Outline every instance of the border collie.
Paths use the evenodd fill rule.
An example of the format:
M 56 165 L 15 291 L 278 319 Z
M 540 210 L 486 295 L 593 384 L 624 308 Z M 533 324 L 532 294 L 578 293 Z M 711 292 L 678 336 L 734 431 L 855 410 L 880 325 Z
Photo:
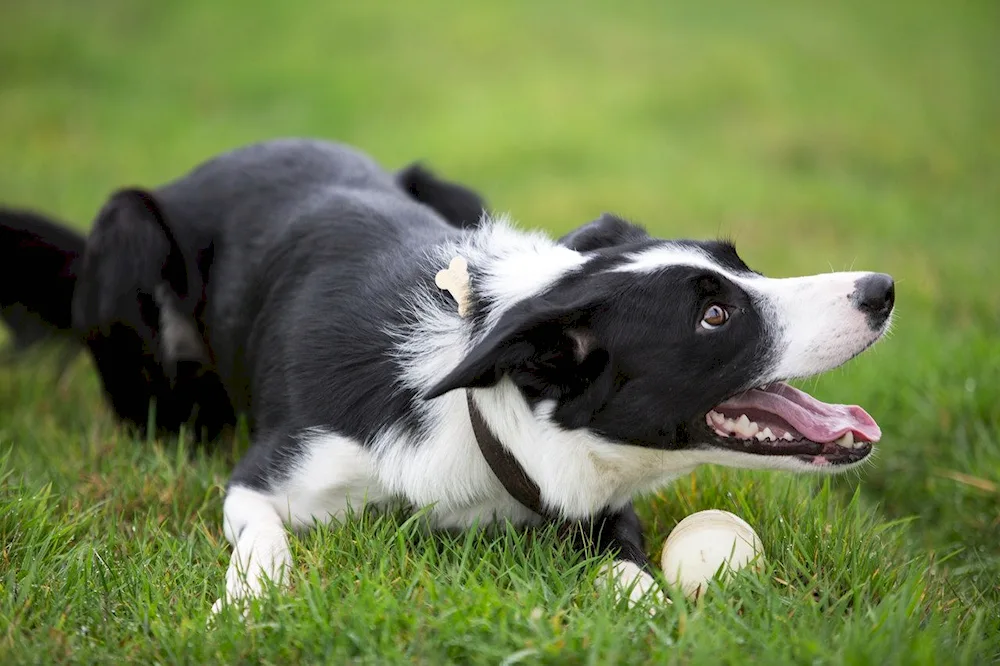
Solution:
M 258 594 L 265 579 L 281 583 L 291 562 L 285 529 L 343 518 L 350 506 L 382 506 L 400 501 L 415 509 L 425 507 L 434 526 L 462 529 L 507 520 L 524 526 L 559 520 L 582 546 L 616 556 L 600 579 L 633 601 L 656 589 L 632 500 L 706 464 L 800 472 L 841 472 L 865 462 L 881 434 L 876 422 L 860 407 L 826 404 L 783 382 L 836 368 L 872 345 L 887 331 L 894 305 L 894 281 L 885 274 L 854 272 L 771 280 L 747 267 L 729 243 L 655 239 L 630 222 L 607 214 L 556 241 L 486 212 L 478 195 L 418 167 L 391 174 L 351 148 L 318 140 L 276 140 L 229 152 L 156 190 L 121 190 L 104 205 L 87 240 L 33 216 L 2 216 L 0 248 L 8 266 L 0 283 L 3 307 L 32 312 L 55 328 L 68 328 L 89 346 L 111 404 L 123 420 L 143 427 L 153 414 L 159 428 L 176 429 L 189 422 L 213 432 L 245 413 L 251 426 L 251 447 L 234 469 L 224 501 L 224 532 L 234 549 L 223 596 L 214 608 Z M 18 277 L 37 274 L 34 287 Z

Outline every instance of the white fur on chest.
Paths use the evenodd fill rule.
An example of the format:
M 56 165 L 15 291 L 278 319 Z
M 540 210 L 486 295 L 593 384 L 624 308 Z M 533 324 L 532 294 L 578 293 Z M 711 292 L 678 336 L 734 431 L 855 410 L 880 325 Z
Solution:
M 359 510 L 363 507 L 403 503 L 414 508 L 429 508 L 430 524 L 443 528 L 466 528 L 478 523 L 485 525 L 505 519 L 517 524 L 535 523 L 539 518 L 507 494 L 481 455 L 468 422 L 450 420 L 441 428 L 434 429 L 430 436 L 419 439 L 399 429 L 388 429 L 368 448 L 351 439 L 318 429 L 309 430 L 302 435 L 302 458 L 282 483 L 269 494 L 269 500 L 283 521 L 297 528 L 341 518 L 350 510 Z
M 566 518 L 586 518 L 606 508 L 620 508 L 638 495 L 657 488 L 692 470 L 703 461 L 693 451 L 666 451 L 609 442 L 583 429 L 568 432 L 552 422 L 550 416 L 554 403 L 543 403 L 533 412 L 512 382 L 505 378 L 494 388 L 474 391 L 473 395 L 492 431 L 516 457 L 530 477 L 539 485 L 543 502 Z
M 342 514 L 348 505 L 358 508 L 362 502 L 379 504 L 399 499 L 416 508 L 429 507 L 431 522 L 440 527 L 465 527 L 505 520 L 518 524 L 538 522 L 538 517 L 509 495 L 483 457 L 473 433 L 464 396 L 458 392 L 435 401 L 431 425 L 421 437 L 399 429 L 388 429 L 367 449 L 349 439 L 316 430 L 306 434 L 304 459 L 285 483 L 276 501 L 287 505 L 278 509 L 290 523 L 301 525 L 311 520 Z M 539 486 L 544 504 L 568 519 L 582 519 L 608 508 L 620 508 L 635 496 L 661 486 L 705 461 L 692 452 L 668 452 L 606 442 L 584 431 L 566 431 L 548 421 L 549 405 L 542 405 L 534 414 L 513 384 L 505 379 L 496 388 L 477 390 L 473 394 L 489 426 Z

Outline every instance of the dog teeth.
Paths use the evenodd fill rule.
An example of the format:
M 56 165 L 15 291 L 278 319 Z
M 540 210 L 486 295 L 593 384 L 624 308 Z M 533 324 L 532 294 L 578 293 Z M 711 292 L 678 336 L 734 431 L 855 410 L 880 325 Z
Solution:
M 757 422 L 751 421 L 747 415 L 743 414 L 737 419 L 728 418 L 720 412 L 709 411 L 706 418 L 720 436 L 733 436 L 744 439 L 755 439 L 759 441 L 776 441 L 780 438 L 768 427 L 762 428 Z M 786 432 L 781 438 L 790 441 L 795 440 L 791 433 Z
M 762 442 L 767 441 L 775 441 L 776 437 L 775 436 L 769 427 L 765 427 L 763 431 L 757 432 L 755 436 L 757 440 Z
M 735 432 L 744 438 L 748 439 L 753 437 L 759 432 L 759 427 L 757 423 L 750 421 L 748 417 L 744 413 L 735 423 Z
M 736 423 L 733 419 L 727 418 L 719 412 L 712 411 L 708 413 L 709 420 L 716 431 L 721 436 L 728 437 L 734 434 L 737 428 Z
M 853 432 L 848 432 L 836 441 L 836 445 L 846 448 L 854 449 L 863 446 L 864 442 L 855 442 Z

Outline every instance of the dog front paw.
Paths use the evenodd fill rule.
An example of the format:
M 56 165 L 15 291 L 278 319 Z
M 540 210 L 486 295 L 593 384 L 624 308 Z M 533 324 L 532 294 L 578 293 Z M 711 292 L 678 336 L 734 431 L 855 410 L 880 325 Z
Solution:
M 226 575 L 226 587 L 224 596 L 213 604 L 210 617 L 214 617 L 227 606 L 233 605 L 240 609 L 245 619 L 249 611 L 249 600 L 262 595 L 266 582 L 282 587 L 286 583 L 291 561 L 290 554 L 285 536 L 279 525 L 277 529 L 246 530 L 234 549 L 233 555 Z
M 221 597 L 214 602 L 211 608 L 210 613 L 210 617 L 209 621 L 211 622 L 229 603 L 226 597 Z
M 242 619 L 246 619 L 250 613 L 250 602 L 261 595 L 265 581 L 270 580 L 279 585 L 284 585 L 284 568 L 279 568 L 274 574 L 269 575 L 260 569 L 254 569 L 249 572 L 245 572 L 238 568 L 231 565 L 227 575 L 226 590 L 224 596 L 216 600 L 211 607 L 209 618 L 209 625 L 226 607 L 232 607 L 238 610 Z
M 599 589 L 605 590 L 610 589 L 615 595 L 617 601 L 627 600 L 629 609 L 641 604 L 648 604 L 650 615 L 654 615 L 660 605 L 671 603 L 653 577 L 638 565 L 630 561 L 618 560 L 600 567 L 596 583 Z
M 256 581 L 252 586 L 246 582 L 246 574 L 238 570 L 234 571 L 234 567 L 230 566 L 227 576 L 226 589 L 224 595 L 215 601 L 210 609 L 209 624 L 213 623 L 215 618 L 228 607 L 232 607 L 238 610 L 241 618 L 247 619 L 250 609 L 250 600 L 259 594 L 260 584 Z

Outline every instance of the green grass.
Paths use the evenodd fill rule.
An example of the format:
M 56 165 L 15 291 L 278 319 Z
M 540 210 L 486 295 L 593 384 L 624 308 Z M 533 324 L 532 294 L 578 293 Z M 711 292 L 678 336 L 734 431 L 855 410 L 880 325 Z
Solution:
M 172 441 L 138 442 L 117 431 L 101 402 L 92 368 L 82 356 L 62 378 L 45 353 L 0 375 L 0 663 L 135 662 L 582 663 L 980 663 L 1000 660 L 1000 138 L 1000 8 L 995 2 L 648 2 L 340 3 L 132 2 L 51 0 L 44 3 L 4 3 L 0 22 L 0 202 L 43 209 L 85 228 L 109 191 L 124 184 L 160 184 L 221 149 L 276 135 L 320 135 L 358 144 L 392 167 L 418 157 L 488 193 L 492 204 L 528 225 L 563 231 L 609 209 L 633 217 L 663 236 L 733 236 L 750 264 L 778 276 L 852 267 L 890 272 L 898 279 L 898 320 L 893 338 L 847 366 L 807 385 L 822 398 L 866 405 L 885 430 L 876 461 L 860 474 L 827 480 L 706 468 L 641 503 L 653 556 L 676 521 L 698 508 L 729 508 L 759 529 L 769 564 L 763 575 L 741 577 L 693 605 L 679 601 L 653 617 L 616 608 L 592 584 L 599 562 L 566 552 L 552 534 L 427 535 L 403 516 L 367 517 L 294 540 L 294 589 L 265 599 L 244 624 L 229 616 L 206 629 L 207 610 L 221 591 L 228 554 L 221 532 L 221 492 L 230 464 L 247 443 L 240 436 L 209 454 Z

